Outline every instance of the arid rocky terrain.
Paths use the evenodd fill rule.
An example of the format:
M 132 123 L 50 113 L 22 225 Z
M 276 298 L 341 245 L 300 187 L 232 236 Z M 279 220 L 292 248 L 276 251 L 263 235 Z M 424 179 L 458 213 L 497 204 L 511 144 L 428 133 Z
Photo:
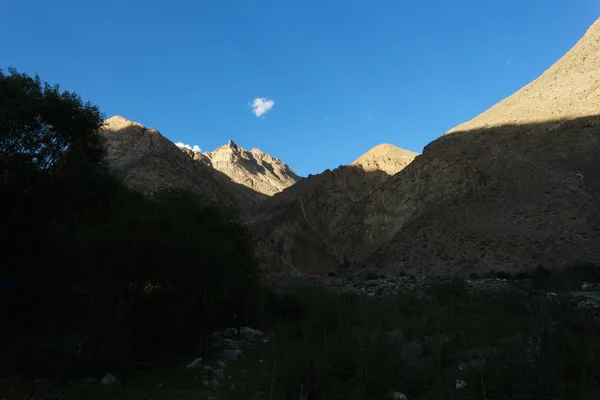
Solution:
M 156 130 L 119 116 L 115 116 L 106 120 L 100 133 L 106 140 L 108 165 L 120 175 L 128 185 L 144 192 L 151 192 L 170 187 L 188 189 L 210 200 L 237 208 L 243 214 L 252 209 L 261 200 L 301 179 L 288 166 L 257 149 L 249 152 L 231 142 L 213 152 L 201 153 L 178 147 Z
M 208 166 L 227 175 L 234 182 L 240 184 L 264 195 L 271 196 L 291 186 L 301 179 L 288 165 L 255 147 L 249 152 L 230 140 L 227 144 L 222 146 L 211 152 L 197 152 L 184 148 L 180 149 L 189 155 L 195 160 L 201 161 Z
M 301 179 L 283 162 L 256 149 L 248 151 L 231 142 L 211 152 L 201 153 L 179 148 L 156 131 L 119 117 L 108 119 L 102 134 L 108 139 L 109 163 L 131 186 L 147 191 L 169 186 L 189 188 L 214 200 L 238 206 L 254 235 L 257 246 L 257 257 L 264 271 L 271 276 L 292 276 L 337 274 L 346 270 L 355 275 L 374 272 L 390 276 L 404 274 L 442 276 L 494 271 L 514 272 L 539 266 L 554 268 L 596 262 L 600 259 L 600 21 L 597 21 L 571 50 L 534 81 L 473 119 L 455 127 L 425 147 L 421 156 L 386 143 L 375 147 L 351 164 Z
M 334 231 L 329 234 L 328 246 L 339 259 L 344 259 L 355 274 L 370 271 L 394 276 L 399 273 L 442 275 L 502 270 L 512 272 L 539 266 L 556 267 L 596 262 L 600 256 L 600 208 L 598 164 L 600 159 L 600 97 L 598 92 L 600 77 L 600 22 L 596 22 L 573 48 L 538 79 L 469 122 L 460 125 L 425 147 L 423 154 L 372 191 L 358 199 L 332 223 Z M 308 258 L 309 247 L 303 247 L 303 255 Z
M 360 266 L 394 274 L 400 271 L 437 274 L 460 273 L 496 269 L 511 271 L 539 266 L 557 267 L 597 261 L 600 256 L 600 209 L 598 164 L 600 159 L 600 92 L 600 21 L 597 21 L 572 49 L 537 79 L 472 120 L 458 126 L 424 148 L 423 154 L 408 167 L 388 181 L 359 206 L 363 213 L 355 212 L 342 229 L 342 248 Z
M 400 171 L 413 161 L 418 154 L 391 145 L 385 144 L 373 148 L 351 164 L 308 177 L 283 192 L 263 201 L 259 206 L 250 224 L 257 242 L 257 256 L 262 266 L 270 273 L 297 276 L 304 274 L 320 274 L 338 270 L 348 263 L 336 247 L 339 230 L 353 208 L 394 174 Z

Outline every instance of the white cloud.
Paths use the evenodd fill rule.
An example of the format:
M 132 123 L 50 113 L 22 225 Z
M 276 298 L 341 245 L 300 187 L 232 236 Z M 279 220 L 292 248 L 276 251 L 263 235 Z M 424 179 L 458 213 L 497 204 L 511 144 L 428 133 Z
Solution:
M 191 146 L 191 145 L 180 142 L 178 142 L 174 144 L 176 145 L 176 146 L 181 148 L 185 148 L 192 151 L 197 152 L 201 152 L 201 148 L 197 145 L 195 145 Z
M 505 65 L 509 65 L 512 64 L 512 60 L 509 60 L 505 62 Z
M 273 107 L 275 103 L 274 101 L 267 98 L 258 98 L 258 97 L 253 100 L 251 105 L 254 113 L 256 117 L 260 117 L 270 111 Z

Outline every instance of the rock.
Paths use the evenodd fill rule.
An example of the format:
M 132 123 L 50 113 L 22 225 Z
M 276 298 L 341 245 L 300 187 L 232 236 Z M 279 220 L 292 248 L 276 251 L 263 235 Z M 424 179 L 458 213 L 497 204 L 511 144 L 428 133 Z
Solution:
M 202 382 L 202 386 L 203 386 L 210 389 L 217 390 L 219 387 L 219 382 L 216 378 L 212 380 L 205 380 Z
M 394 391 L 390 393 L 388 397 L 391 400 L 408 400 L 407 396 L 401 393 Z
M 213 339 L 214 339 L 220 343 L 221 340 L 225 339 L 238 340 L 238 334 L 237 329 L 231 327 L 221 331 L 217 331 L 212 333 Z
M 218 203 L 237 208 L 242 212 L 246 212 L 266 196 L 244 185 L 237 183 L 221 172 L 203 162 L 191 157 L 158 131 L 120 116 L 114 116 L 104 121 L 99 133 L 104 139 L 107 152 L 106 162 L 109 168 L 121 176 L 129 187 L 144 193 L 150 194 L 162 189 L 171 188 L 186 189 L 200 195 L 212 203 Z
M 217 347 L 226 350 L 240 350 L 241 345 L 238 341 L 231 339 L 227 338 L 223 338 L 223 339 L 215 343 L 215 347 Z
M 223 350 L 221 353 L 221 358 L 227 361 L 239 360 L 242 356 L 242 351 L 240 350 Z
M 466 387 L 467 386 L 466 382 L 465 382 L 461 380 L 456 380 L 456 389 L 462 389 Z
M 577 308 L 589 309 L 600 308 L 600 292 L 592 291 L 581 291 L 579 292 L 573 292 L 569 294 L 570 300 L 577 302 Z
M 394 341 L 400 342 L 402 341 L 404 336 L 404 331 L 400 328 L 398 328 L 392 331 L 388 332 L 387 333 L 388 337 Z
M 600 283 L 596 283 L 584 282 L 581 286 L 581 290 L 584 291 L 600 291 Z
M 276 194 L 296 183 L 301 179 L 288 165 L 256 148 L 249 151 L 230 141 L 226 145 L 222 146 L 211 152 L 198 153 L 183 147 L 182 150 L 195 160 L 203 163 L 221 172 L 230 178 L 235 183 L 246 186 L 256 192 L 269 196 Z
M 107 374 L 101 379 L 100 383 L 104 385 L 112 385 L 117 383 L 118 382 L 116 378 L 111 374 Z
M 185 368 L 188 369 L 194 369 L 201 365 L 202 363 L 202 358 L 197 358 L 191 362 L 188 364 L 187 364 Z
M 266 335 L 262 332 L 252 328 L 248 327 L 244 327 L 240 328 L 240 335 L 244 338 L 251 341 L 256 342 L 261 342 L 263 337 Z

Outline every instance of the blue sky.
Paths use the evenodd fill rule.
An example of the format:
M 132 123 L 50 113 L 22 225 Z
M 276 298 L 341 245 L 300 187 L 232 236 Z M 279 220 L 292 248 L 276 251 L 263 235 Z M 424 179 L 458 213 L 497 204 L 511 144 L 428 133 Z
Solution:
M 302 176 L 349 163 L 372 147 L 385 141 L 418 152 L 428 143 L 453 126 L 471 118 L 535 78 L 565 53 L 600 15 L 600 3 L 596 0 L 468 0 L 456 1 L 410 0 L 305 0 L 301 1 L 183 0 L 172 2 L 154 0 L 92 1 L 1 0 L 0 5 L 0 68 L 13 67 L 79 93 L 83 98 L 97 104 L 108 117 L 117 114 L 155 128 L 174 141 L 200 146 L 204 150 L 212 150 L 231 139 L 245 148 L 257 147 L 285 161 Z M 256 97 L 274 101 L 273 107 L 258 118 L 250 105 Z

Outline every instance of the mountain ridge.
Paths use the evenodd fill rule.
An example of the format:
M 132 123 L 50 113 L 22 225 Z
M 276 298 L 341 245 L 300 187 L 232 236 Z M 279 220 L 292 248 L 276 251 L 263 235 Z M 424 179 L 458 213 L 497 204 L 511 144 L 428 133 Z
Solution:
M 319 174 L 310 176 L 259 204 L 250 225 L 257 242 L 257 258 L 264 272 L 269 276 L 275 275 L 279 278 L 287 274 L 298 276 L 305 273 L 320 274 L 335 270 L 346 263 L 344 256 L 336 249 L 335 242 L 336 228 L 346 218 L 350 208 L 378 187 L 395 173 L 409 165 L 418 154 L 388 144 L 373 147 L 351 164 L 339 167 L 332 170 L 328 169 Z
M 600 21 L 599 19 L 569 51 L 535 80 L 474 118 L 453 128 L 426 146 L 422 155 L 404 170 L 387 181 L 355 210 L 356 217 L 345 221 L 346 225 L 340 228 L 341 244 L 338 249 L 353 261 L 357 271 L 371 270 L 388 273 L 453 274 L 465 275 L 500 269 L 513 272 L 542 265 L 552 268 L 595 261 L 600 253 L 600 234 L 593 227 L 598 225 L 600 176 L 596 171 L 600 162 L 600 96 L 594 95 L 600 86 Z
M 106 139 L 107 154 L 107 162 L 112 169 L 118 172 L 129 185 L 143 192 L 151 192 L 169 187 L 177 187 L 191 190 L 210 200 L 238 208 L 245 213 L 252 209 L 262 198 L 277 193 L 301 179 L 287 164 L 257 149 L 248 152 L 231 141 L 212 152 L 200 152 L 174 143 L 153 128 L 148 128 L 139 123 L 117 115 L 105 120 L 99 134 Z
M 228 143 L 212 151 L 197 153 L 184 148 L 182 150 L 197 159 L 229 176 L 233 181 L 246 186 L 260 193 L 270 196 L 292 185 L 301 179 L 287 164 L 257 148 L 253 148 L 249 151 L 229 140 Z
M 600 115 L 600 63 L 600 19 L 586 33 L 567 53 L 532 82 L 472 119 L 451 129 L 425 147 L 423 153 L 370 190 L 363 190 L 354 198 L 349 198 L 353 190 L 346 190 L 345 196 L 323 195 L 332 192 L 344 175 L 344 168 L 322 173 L 304 193 L 298 189 L 303 185 L 290 188 L 261 204 L 266 206 L 288 193 L 289 199 L 271 210 L 275 210 L 266 223 L 267 232 L 262 241 L 264 247 L 274 247 L 264 264 L 285 275 L 344 273 L 358 276 L 368 273 L 389 275 L 408 274 L 436 276 L 482 274 L 500 270 L 511 273 L 543 266 L 551 269 L 596 262 L 600 257 Z
M 109 167 L 121 177 L 128 186 L 147 194 L 167 188 L 179 188 L 189 190 L 212 202 L 221 203 L 226 206 L 238 209 L 242 212 L 248 212 L 264 195 L 236 183 L 224 174 L 202 163 L 197 162 L 183 152 L 171 141 L 156 130 L 120 116 L 114 116 L 105 120 L 99 132 L 100 136 L 104 139 L 107 152 L 106 161 Z

